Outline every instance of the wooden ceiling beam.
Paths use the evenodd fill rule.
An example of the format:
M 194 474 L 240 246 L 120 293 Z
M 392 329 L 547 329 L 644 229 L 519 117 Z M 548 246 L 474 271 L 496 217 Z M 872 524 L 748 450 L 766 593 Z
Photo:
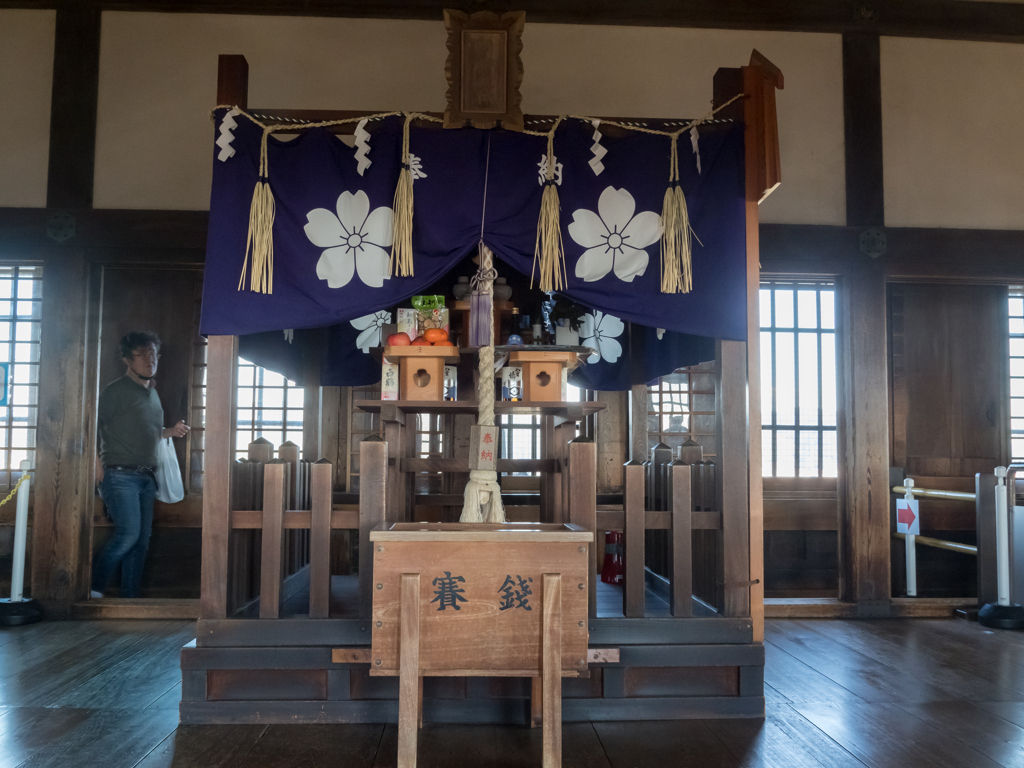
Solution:
M 718 0 L 633 0 L 627 3 L 608 0 L 515 0 L 511 2 L 468 2 L 464 0 L 229 0 L 0 0 L 0 8 L 54 9 L 75 7 L 117 11 L 138 11 L 435 20 L 441 24 L 445 7 L 468 11 L 525 11 L 529 23 L 556 23 L 794 31 L 838 33 L 868 31 L 883 35 L 1024 43 L 1024 6 L 1015 3 L 956 0 L 738 0 L 726 4 Z

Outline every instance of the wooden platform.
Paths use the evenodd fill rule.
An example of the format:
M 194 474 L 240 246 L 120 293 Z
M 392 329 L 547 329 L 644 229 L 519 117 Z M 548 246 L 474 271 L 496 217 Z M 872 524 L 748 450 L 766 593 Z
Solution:
M 767 625 L 767 719 L 566 723 L 564 730 L 565 765 L 590 768 L 725 766 L 880 768 L 1018 766 L 1024 763 L 1024 636 L 1018 633 L 990 632 L 973 623 L 951 620 L 768 620 Z M 274 768 L 383 767 L 395 764 L 396 728 L 383 724 L 178 726 L 180 646 L 192 637 L 194 624 L 176 621 L 79 621 L 0 629 L 0 764 L 14 768 Z M 449 768 L 539 766 L 540 731 L 526 727 L 427 723 L 421 735 L 420 765 Z

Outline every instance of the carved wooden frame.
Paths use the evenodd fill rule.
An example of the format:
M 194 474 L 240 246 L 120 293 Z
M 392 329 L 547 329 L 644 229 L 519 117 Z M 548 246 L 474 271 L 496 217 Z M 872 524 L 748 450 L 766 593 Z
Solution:
M 500 15 L 492 12 L 465 13 L 446 9 L 444 15 L 448 35 L 447 44 L 449 54 L 446 62 L 447 102 L 443 123 L 445 128 L 462 127 L 467 124 L 484 129 L 496 127 L 500 123 L 505 129 L 522 130 L 524 126 L 520 90 L 524 72 L 521 57 L 525 12 L 508 12 Z M 470 47 L 477 67 L 472 71 L 463 70 Z

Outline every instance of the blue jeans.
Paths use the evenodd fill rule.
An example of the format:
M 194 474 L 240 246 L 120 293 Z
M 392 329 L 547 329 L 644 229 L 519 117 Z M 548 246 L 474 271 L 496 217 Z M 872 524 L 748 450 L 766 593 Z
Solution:
M 151 535 L 156 484 L 152 475 L 134 472 L 118 471 L 106 469 L 102 483 L 102 496 L 108 511 L 115 524 L 114 532 L 94 562 L 92 580 L 92 589 L 101 592 L 105 591 L 118 564 L 122 564 L 121 597 L 140 597 L 142 574 Z

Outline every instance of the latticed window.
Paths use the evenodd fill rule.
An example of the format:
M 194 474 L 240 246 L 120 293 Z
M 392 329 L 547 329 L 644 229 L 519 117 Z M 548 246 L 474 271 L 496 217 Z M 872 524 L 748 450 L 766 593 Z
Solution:
M 203 485 L 203 471 L 205 451 L 206 391 L 207 359 L 208 345 L 206 337 L 199 333 L 201 308 L 202 282 L 197 280 L 194 298 L 193 338 L 191 364 L 191 383 L 188 444 L 189 448 L 188 471 L 188 492 L 201 492 Z
M 35 462 L 39 375 L 42 283 L 42 266 L 0 265 L 0 362 L 9 363 L 8 397 L 6 405 L 0 407 L 0 489 L 9 490 L 20 476 L 20 462 L 29 459 Z
M 249 443 L 260 437 L 267 439 L 278 449 L 285 441 L 291 441 L 301 447 L 303 440 L 303 388 L 281 375 L 260 367 L 239 356 L 237 382 L 237 422 L 236 455 L 241 458 L 246 455 Z
M 653 449 L 659 442 L 672 447 L 674 456 L 678 447 L 691 438 L 702 445 L 704 459 L 714 459 L 716 448 L 715 389 L 714 362 L 683 368 L 662 377 L 648 388 L 648 429 L 649 447 Z
M 1024 286 L 1012 286 L 1009 293 L 1009 357 L 1011 430 L 1010 451 L 1012 463 L 1024 462 Z
M 779 477 L 837 477 L 835 310 L 835 286 L 830 282 L 767 281 L 762 283 L 760 293 L 762 427 L 763 475 Z

